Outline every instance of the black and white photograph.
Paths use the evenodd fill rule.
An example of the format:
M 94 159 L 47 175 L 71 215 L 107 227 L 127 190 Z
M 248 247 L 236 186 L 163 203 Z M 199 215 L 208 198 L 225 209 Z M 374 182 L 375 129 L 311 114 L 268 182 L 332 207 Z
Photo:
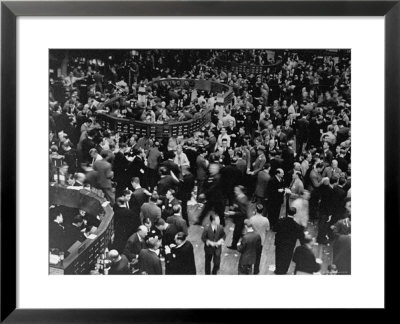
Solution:
M 351 157 L 352 109 L 351 48 L 335 48 L 155 49 L 110 49 L 58 48 L 48 50 L 48 141 L 49 204 L 48 209 L 48 275 L 351 275 Z

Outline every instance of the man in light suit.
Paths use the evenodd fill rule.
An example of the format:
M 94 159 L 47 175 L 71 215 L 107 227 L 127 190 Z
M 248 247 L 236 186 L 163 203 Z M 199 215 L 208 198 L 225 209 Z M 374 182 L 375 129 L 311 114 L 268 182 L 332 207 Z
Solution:
M 205 258 L 205 274 L 207 275 L 211 274 L 211 261 L 213 261 L 213 267 L 212 274 L 215 275 L 218 273 L 220 266 L 222 246 L 226 237 L 226 234 L 223 228 L 220 224 L 220 219 L 218 215 L 213 212 L 210 215 L 210 219 L 211 223 L 205 228 L 202 234 L 202 241 L 204 242 Z
M 257 259 L 257 255 L 260 250 L 261 246 L 261 237 L 254 229 L 252 223 L 247 218 L 244 222 L 246 231 L 246 233 L 236 247 L 241 254 L 239 261 L 238 270 L 239 275 L 243 274 L 246 275 L 251 274 L 253 269 L 253 265 L 255 264 Z

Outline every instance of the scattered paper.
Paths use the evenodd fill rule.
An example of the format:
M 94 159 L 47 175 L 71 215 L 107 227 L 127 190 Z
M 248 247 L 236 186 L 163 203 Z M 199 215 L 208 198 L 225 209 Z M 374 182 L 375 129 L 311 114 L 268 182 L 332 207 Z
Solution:
M 238 257 L 238 254 L 234 254 L 235 257 Z
M 102 203 L 102 207 L 105 207 L 109 204 L 111 203 L 108 201 L 104 201 L 106 202 Z
M 270 265 L 268 269 L 270 270 L 268 271 L 275 271 L 276 268 L 275 265 Z

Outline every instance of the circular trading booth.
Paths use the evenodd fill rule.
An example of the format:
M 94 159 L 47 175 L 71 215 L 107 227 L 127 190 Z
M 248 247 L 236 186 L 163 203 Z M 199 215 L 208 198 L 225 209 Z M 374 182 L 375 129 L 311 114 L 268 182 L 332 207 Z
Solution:
M 88 274 L 95 266 L 97 260 L 104 252 L 110 243 L 113 232 L 113 218 L 114 212 L 108 201 L 101 197 L 96 192 L 83 189 L 74 189 L 74 187 L 68 187 L 56 184 L 51 184 L 49 190 L 49 201 L 50 205 L 54 205 L 63 206 L 71 208 L 78 208 L 93 215 L 98 215 L 101 221 L 97 229 L 92 235 L 82 242 L 77 241 L 71 245 L 65 253 L 65 258 L 63 260 L 50 253 L 50 263 L 49 272 L 51 275 L 64 274 Z
M 186 121 L 179 121 L 159 123 L 149 123 L 130 119 L 114 117 L 103 113 L 97 113 L 97 119 L 101 126 L 105 129 L 126 134 L 136 134 L 140 136 L 155 137 L 153 138 L 174 137 L 190 134 L 200 130 L 210 122 L 212 106 L 210 107 L 197 118 Z M 162 79 L 153 81 L 148 85 L 157 90 L 165 88 L 194 90 L 217 94 L 217 103 L 226 107 L 231 107 L 233 98 L 233 89 L 229 86 L 218 82 L 207 80 L 184 79 L 172 78 L 170 79 Z

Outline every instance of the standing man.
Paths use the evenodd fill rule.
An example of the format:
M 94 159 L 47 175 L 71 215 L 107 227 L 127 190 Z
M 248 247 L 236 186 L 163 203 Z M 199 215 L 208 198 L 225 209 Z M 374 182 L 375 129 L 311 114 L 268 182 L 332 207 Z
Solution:
M 251 274 L 253 269 L 252 269 L 255 264 L 257 259 L 257 255 L 260 250 L 261 246 L 261 237 L 254 229 L 252 223 L 247 218 L 244 223 L 245 225 L 246 233 L 236 247 L 241 254 L 239 261 L 238 270 L 239 275 L 243 274 L 246 275 Z
M 187 240 L 187 236 L 184 232 L 180 232 L 175 235 L 175 242 L 176 246 L 171 247 L 167 246 L 165 247 L 166 255 L 166 261 L 169 265 L 169 274 L 180 275 L 196 275 L 196 270 L 194 254 L 193 246 L 191 242 Z
M 205 149 L 203 148 L 199 148 L 199 154 L 196 160 L 197 172 L 197 197 L 199 197 L 199 195 L 203 193 L 204 182 L 206 181 L 208 172 L 208 167 L 209 163 L 205 158 L 205 157 L 207 153 Z
M 275 247 L 275 263 L 276 265 L 275 274 L 280 275 L 286 274 L 289 268 L 295 246 L 298 239 L 302 242 L 304 238 L 304 228 L 297 223 L 294 219 L 294 215 L 296 214 L 296 208 L 290 207 L 288 212 L 288 216 L 282 219 L 276 224 Z
M 148 248 L 140 251 L 138 261 L 139 259 L 139 264 L 140 274 L 145 275 L 162 275 L 162 268 L 161 261 L 159 257 L 161 242 L 160 238 L 157 236 L 151 236 L 146 241 Z
M 320 265 L 322 262 L 321 260 L 316 258 L 312 250 L 312 245 L 314 240 L 311 236 L 307 235 L 304 240 L 302 244 L 296 248 L 293 256 L 293 260 L 296 264 L 294 273 L 297 275 L 311 275 L 316 272 L 320 271 Z
M 101 154 L 102 159 L 97 159 L 93 164 L 93 168 L 97 173 L 97 183 L 99 187 L 103 192 L 105 196 L 105 198 L 109 201 L 112 206 L 115 202 L 115 194 L 113 190 L 112 185 L 111 179 L 113 178 L 114 174 L 112 170 L 112 165 L 107 161 L 108 153 L 107 151 L 102 151 Z
M 192 196 L 192 192 L 195 184 L 195 179 L 193 175 L 189 170 L 189 166 L 182 166 L 182 178 L 180 181 L 180 186 L 178 191 L 177 198 L 181 201 L 182 205 L 182 216 L 183 218 L 186 222 L 189 227 L 188 213 L 187 210 L 187 204 L 189 200 L 190 200 Z
M 126 244 L 123 254 L 127 257 L 130 262 L 132 262 L 132 260 L 137 259 L 141 250 L 147 248 L 145 241 L 145 237 L 147 236 L 148 232 L 148 228 L 144 225 L 140 225 L 138 231 L 130 236 Z
M 202 234 L 202 241 L 204 242 L 205 258 L 205 274 L 207 275 L 211 274 L 211 261 L 213 261 L 213 267 L 212 274 L 216 275 L 219 270 L 221 258 L 222 246 L 226 237 L 226 234 L 223 228 L 220 224 L 220 219 L 218 214 L 210 213 L 210 219 L 211 223 L 205 228 Z
M 254 274 L 258 274 L 259 273 L 259 269 L 262 252 L 263 246 L 265 246 L 266 242 L 266 236 L 268 232 L 270 229 L 270 225 L 268 219 L 268 218 L 263 216 L 263 205 L 259 204 L 256 205 L 255 215 L 253 216 L 249 219 L 255 231 L 260 235 L 261 239 L 261 244 L 257 253 L 256 257 L 256 261 L 254 265 Z
M 237 245 L 239 241 L 243 234 L 244 224 L 245 219 L 248 217 L 249 200 L 245 193 L 245 188 L 241 185 L 234 187 L 235 199 L 235 209 L 226 213 L 231 216 L 235 225 L 232 240 L 232 244 L 228 248 L 233 250 L 237 250 Z
M 280 214 L 281 207 L 283 203 L 285 190 L 284 189 L 284 181 L 283 179 L 284 175 L 284 171 L 279 167 L 275 172 L 274 177 L 269 181 L 267 189 L 268 203 L 268 216 L 271 226 L 271 230 L 275 231 L 275 226 L 279 218 Z

